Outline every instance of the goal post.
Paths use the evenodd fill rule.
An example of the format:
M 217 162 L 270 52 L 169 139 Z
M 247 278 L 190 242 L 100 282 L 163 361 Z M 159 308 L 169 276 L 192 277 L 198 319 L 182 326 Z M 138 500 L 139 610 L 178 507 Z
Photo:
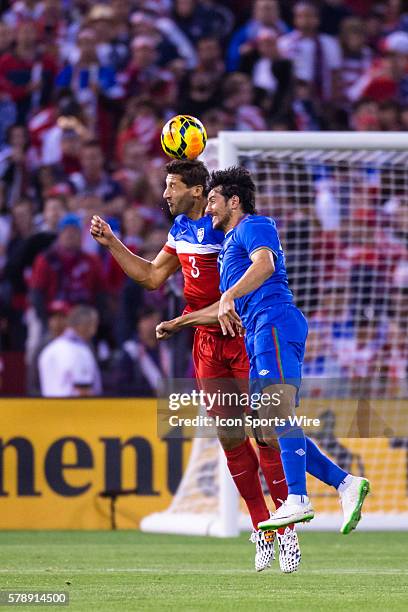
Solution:
M 258 212 L 272 217 L 276 220 L 286 256 L 289 279 L 296 301 L 308 318 L 309 334 L 304 366 L 304 406 L 312 405 L 323 421 L 325 430 L 315 438 L 324 451 L 348 471 L 366 476 L 372 481 L 372 493 L 367 499 L 359 529 L 408 529 L 408 422 L 407 413 L 408 383 L 408 140 L 404 133 L 362 132 L 220 132 L 218 139 L 209 141 L 202 158 L 211 170 L 242 164 L 250 170 L 256 184 Z M 141 528 L 145 530 L 230 536 L 250 527 L 250 521 L 228 473 L 217 441 L 197 438 L 182 482 L 168 511 L 144 518 Z M 308 477 L 308 486 L 317 516 L 306 529 L 339 529 L 341 515 L 336 491 Z M 346 429 L 343 421 L 349 416 L 349 423 Z

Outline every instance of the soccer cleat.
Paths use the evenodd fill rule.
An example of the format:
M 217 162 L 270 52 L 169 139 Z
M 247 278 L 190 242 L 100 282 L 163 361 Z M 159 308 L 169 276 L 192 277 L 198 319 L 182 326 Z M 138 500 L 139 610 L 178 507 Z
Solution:
M 256 544 L 255 565 L 256 572 L 259 572 L 271 566 L 271 562 L 275 559 L 274 545 L 275 537 L 275 532 L 269 530 L 263 531 L 260 530 L 256 531 L 254 530 L 250 537 L 250 541 Z
M 342 507 L 344 518 L 340 531 L 343 534 L 347 534 L 356 528 L 361 518 L 361 510 L 365 499 L 370 490 L 370 484 L 367 479 L 359 477 L 352 477 L 352 481 L 346 489 L 340 493 L 340 502 Z
M 286 527 L 292 523 L 304 522 L 308 522 L 314 518 L 314 511 L 309 501 L 299 504 L 294 503 L 287 500 L 271 515 L 270 518 L 258 524 L 258 528 L 262 530 L 275 530 L 281 528 Z
M 297 534 L 294 528 L 287 527 L 282 535 L 277 532 L 277 538 L 279 550 L 279 560 L 280 568 L 283 573 L 291 573 L 297 571 L 301 560 L 301 553 Z

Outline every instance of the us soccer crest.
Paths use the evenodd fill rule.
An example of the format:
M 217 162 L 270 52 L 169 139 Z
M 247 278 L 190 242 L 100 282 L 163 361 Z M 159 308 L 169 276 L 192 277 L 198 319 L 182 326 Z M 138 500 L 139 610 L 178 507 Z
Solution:
M 201 243 L 203 241 L 204 235 L 204 228 L 199 228 L 197 232 L 197 238 L 199 243 Z

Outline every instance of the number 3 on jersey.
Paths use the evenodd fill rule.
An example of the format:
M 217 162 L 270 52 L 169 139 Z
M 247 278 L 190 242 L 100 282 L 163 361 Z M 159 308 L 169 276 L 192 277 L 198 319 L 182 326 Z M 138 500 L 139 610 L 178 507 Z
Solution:
M 196 258 L 193 256 L 189 256 L 189 261 L 191 264 L 191 276 L 194 278 L 198 278 L 200 275 L 200 271 L 196 264 Z

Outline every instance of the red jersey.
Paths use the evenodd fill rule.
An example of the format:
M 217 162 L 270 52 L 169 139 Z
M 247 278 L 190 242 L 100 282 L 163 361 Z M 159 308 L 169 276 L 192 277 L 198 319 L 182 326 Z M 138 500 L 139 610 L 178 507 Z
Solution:
M 184 294 L 187 304 L 185 313 L 196 311 L 217 302 L 220 298 L 219 283 L 219 274 L 217 264 L 217 260 L 224 237 L 223 233 L 213 229 L 211 217 L 205 216 L 197 220 L 193 220 L 184 215 L 180 215 L 175 218 L 174 223 L 168 235 L 168 241 L 164 247 L 165 251 L 173 255 L 177 255 L 181 264 L 184 280 Z M 219 326 L 214 326 L 211 330 L 220 332 Z M 211 329 L 207 327 L 207 332 Z

